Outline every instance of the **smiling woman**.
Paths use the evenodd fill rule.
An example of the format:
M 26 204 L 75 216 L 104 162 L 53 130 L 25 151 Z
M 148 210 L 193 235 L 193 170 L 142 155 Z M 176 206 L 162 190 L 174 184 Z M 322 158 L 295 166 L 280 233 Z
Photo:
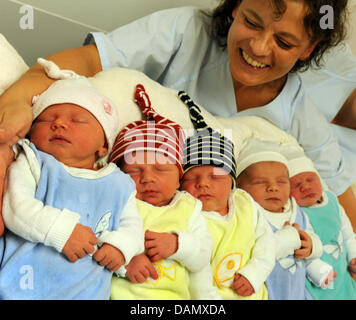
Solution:
M 275 98 L 284 86 L 289 72 L 308 67 L 313 59 L 318 61 L 326 47 L 326 43 L 330 44 L 333 38 L 321 29 L 313 27 L 313 25 L 319 26 L 320 15 L 318 7 L 311 7 L 309 3 L 302 1 L 291 1 L 247 0 L 234 7 L 232 14 L 233 19 L 227 35 L 227 45 L 238 111 L 254 106 L 265 105 Z M 331 33 L 338 40 L 342 39 L 344 30 L 343 25 L 339 26 L 337 22 L 338 32 Z M 246 86 L 251 88 L 248 88 L 256 94 L 246 94 Z M 240 89 L 244 94 L 239 94 Z M 346 2 L 342 5 L 346 7 Z M 260 89 L 256 91 L 256 86 Z
M 271 14 L 271 18 L 276 21 L 283 19 L 287 22 L 287 27 L 279 34 L 294 37 L 290 32 L 291 22 L 287 18 L 283 18 L 291 6 L 295 8 L 300 7 L 304 7 L 303 15 L 299 17 L 298 23 L 307 33 L 310 43 L 316 43 L 316 47 L 310 54 L 308 59 L 297 61 L 292 70 L 296 71 L 304 68 L 308 68 L 313 61 L 319 64 L 325 51 L 334 46 L 344 39 L 346 32 L 345 23 L 348 17 L 345 9 L 348 2 L 344 0 L 330 4 L 325 1 L 295 1 L 269 0 L 267 1 L 256 1 L 260 4 L 264 3 L 264 12 L 268 11 L 267 6 Z M 226 47 L 227 43 L 226 39 L 235 15 L 231 15 L 231 12 L 235 11 L 240 1 L 242 3 L 247 1 L 229 0 L 225 0 L 213 11 L 213 23 L 214 33 L 219 43 L 222 47 Z M 322 18 L 321 9 L 327 5 L 332 8 L 333 14 L 333 32 L 324 28 L 320 28 L 320 22 Z M 244 9 L 255 18 L 250 20 L 246 16 L 246 23 L 253 27 L 260 27 L 264 25 L 264 19 L 256 12 L 260 12 L 256 7 L 249 9 Z M 290 49 L 292 45 L 277 36 L 277 41 L 282 48 Z M 254 21 L 258 22 L 255 26 Z M 298 11 L 294 12 L 298 15 Z

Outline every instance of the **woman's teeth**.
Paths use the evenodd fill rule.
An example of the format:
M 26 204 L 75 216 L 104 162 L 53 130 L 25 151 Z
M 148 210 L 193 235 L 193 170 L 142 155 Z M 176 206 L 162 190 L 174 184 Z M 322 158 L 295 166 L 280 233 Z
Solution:
M 266 65 L 254 60 L 250 57 L 242 50 L 242 55 L 245 61 L 250 65 L 254 67 L 260 68 L 264 68 L 268 66 Z

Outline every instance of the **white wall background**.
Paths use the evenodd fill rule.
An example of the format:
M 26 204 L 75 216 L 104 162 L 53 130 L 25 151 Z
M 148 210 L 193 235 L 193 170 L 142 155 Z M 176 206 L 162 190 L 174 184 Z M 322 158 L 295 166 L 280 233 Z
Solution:
M 7 39 L 19 52 L 28 64 L 32 65 L 36 61 L 37 57 L 43 57 L 53 52 L 82 45 L 85 38 L 89 31 L 110 31 L 119 26 L 158 10 L 172 7 L 185 6 L 191 5 L 201 7 L 211 8 L 216 6 L 218 0 L 20 0 L 0 0 L 0 31 Z M 20 26 L 20 19 L 25 15 L 19 11 L 26 4 L 34 7 L 34 20 L 33 29 L 23 30 Z
M 355 55 L 356 55 L 356 0 L 349 0 L 350 13 L 349 30 L 349 36 L 348 40 L 350 44 L 352 50 Z
M 200 7 L 214 8 L 219 0 L 21 0 L 0 0 L 0 31 L 17 50 L 29 65 L 34 64 L 37 58 L 46 56 L 53 52 L 68 48 L 81 46 L 88 32 L 97 30 L 104 31 L 109 31 L 121 25 L 160 9 L 172 7 L 192 5 Z M 22 30 L 19 22 L 24 13 L 19 13 L 24 4 L 31 5 L 34 9 L 33 29 Z M 349 0 L 352 13 L 350 24 L 349 42 L 356 55 L 356 0 Z

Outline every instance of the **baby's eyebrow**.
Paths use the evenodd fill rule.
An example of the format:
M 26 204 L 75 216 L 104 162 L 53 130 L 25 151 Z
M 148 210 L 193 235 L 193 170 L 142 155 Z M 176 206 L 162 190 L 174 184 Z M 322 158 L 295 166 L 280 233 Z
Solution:
M 266 177 L 260 176 L 254 176 L 256 177 L 251 177 L 250 180 L 262 180 L 266 179 Z

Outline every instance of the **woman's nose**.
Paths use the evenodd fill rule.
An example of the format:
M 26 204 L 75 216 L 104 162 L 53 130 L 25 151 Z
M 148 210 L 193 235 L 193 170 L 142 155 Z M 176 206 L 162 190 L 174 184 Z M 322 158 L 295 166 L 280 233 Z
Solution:
M 258 32 L 250 41 L 250 47 L 253 54 L 257 57 L 261 57 L 268 56 L 271 50 L 271 41 L 273 41 L 267 33 L 263 32 Z

